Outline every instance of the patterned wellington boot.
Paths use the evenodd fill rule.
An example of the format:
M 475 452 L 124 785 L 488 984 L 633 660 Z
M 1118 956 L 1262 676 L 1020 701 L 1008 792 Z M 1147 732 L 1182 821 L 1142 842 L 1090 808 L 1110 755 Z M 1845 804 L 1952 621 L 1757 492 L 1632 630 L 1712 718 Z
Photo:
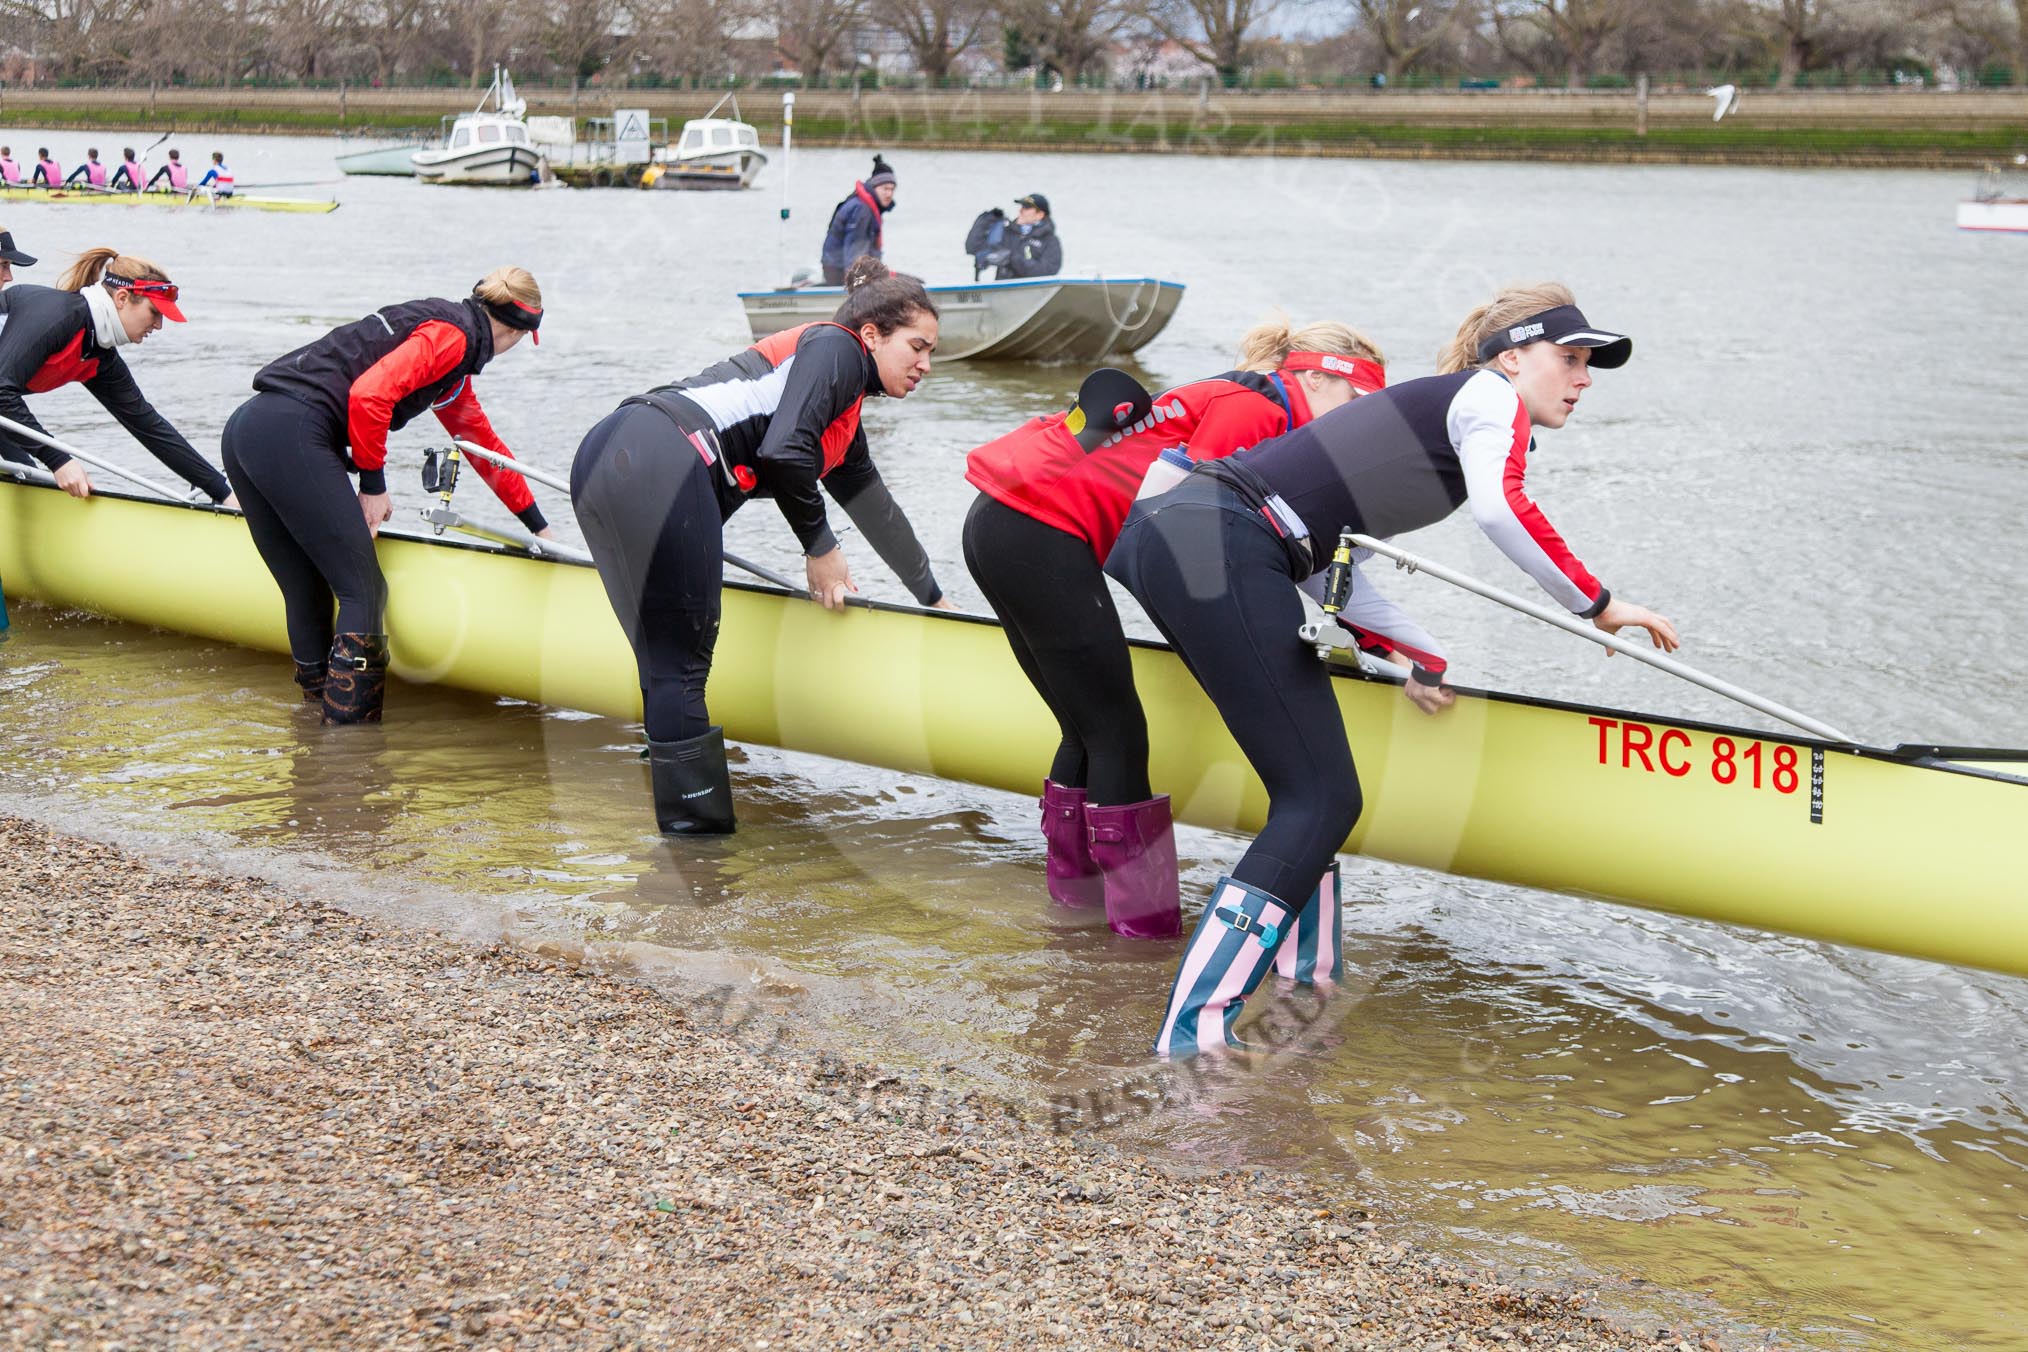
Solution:
M 649 759 L 656 820 L 662 833 L 674 835 L 721 835 L 734 833 L 736 822 L 722 727 L 713 726 L 695 738 L 666 742 L 649 741 Z
M 1278 975 L 1301 984 L 1336 983 L 1342 978 L 1342 912 L 1340 902 L 1340 867 L 1335 860 L 1322 877 L 1316 890 L 1276 952 L 1275 969 Z
M 1046 877 L 1049 895 L 1059 905 L 1082 908 L 1096 907 L 1104 903 L 1104 887 L 1098 866 L 1092 859 L 1087 822 L 1087 791 L 1046 780 L 1040 801 L 1041 828 L 1047 847 Z
M 308 702 L 321 702 L 327 681 L 328 663 L 320 660 L 314 663 L 295 662 L 295 682 L 300 687 L 303 699 Z
M 1218 882 L 1185 951 L 1154 1048 L 1159 1057 L 1175 1058 L 1228 1048 L 1247 1049 L 1232 1033 L 1245 1001 L 1268 972 L 1288 918 L 1288 909 L 1271 895 L 1222 876 Z
M 1085 810 L 1091 833 L 1090 855 L 1103 874 L 1105 903 L 1109 926 L 1124 937 L 1164 939 L 1177 937 L 1182 933 L 1177 861 L 1169 796 L 1164 795 L 1136 804 L 1111 806 L 1091 805 Z
M 352 724 L 381 721 L 389 659 L 388 638 L 383 634 L 348 634 L 336 635 L 330 654 L 326 682 L 322 692 L 323 722 L 327 724 Z

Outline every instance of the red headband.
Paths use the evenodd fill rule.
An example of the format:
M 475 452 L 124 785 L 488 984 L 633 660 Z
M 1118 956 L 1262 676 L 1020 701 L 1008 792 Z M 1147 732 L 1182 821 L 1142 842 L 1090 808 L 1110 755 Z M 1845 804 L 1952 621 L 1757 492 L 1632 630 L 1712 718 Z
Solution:
M 1288 371 L 1316 370 L 1348 379 L 1354 386 L 1365 392 L 1373 392 L 1386 387 L 1385 365 L 1367 359 L 1348 357 L 1336 354 L 1307 351 L 1291 351 L 1282 363 L 1282 369 Z

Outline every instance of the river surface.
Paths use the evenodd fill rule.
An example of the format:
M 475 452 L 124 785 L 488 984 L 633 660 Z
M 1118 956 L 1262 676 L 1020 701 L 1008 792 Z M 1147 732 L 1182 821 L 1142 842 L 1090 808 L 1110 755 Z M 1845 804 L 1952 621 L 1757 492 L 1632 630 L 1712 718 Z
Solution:
M 1350 990 L 1308 1025 L 1303 1049 L 1251 1075 L 1162 1082 L 1173 1103 L 1153 1110 L 1134 1091 L 1176 950 L 1126 942 L 1046 902 L 1030 800 L 756 747 L 741 751 L 739 836 L 671 845 L 652 832 L 635 726 L 445 690 L 396 686 L 383 728 L 321 730 L 273 656 L 17 604 L 14 639 L 0 653 L 0 796 L 26 808 L 203 852 L 244 851 L 450 928 L 497 922 L 564 944 L 598 940 L 648 974 L 741 983 L 760 1004 L 858 1052 L 981 1084 L 1069 1126 L 1216 1160 L 1311 1170 L 1322 1188 L 1378 1203 L 1437 1246 L 1548 1278 L 1601 1279 L 1636 1309 L 1767 1328 L 1798 1344 L 1862 1349 L 2028 1346 L 2028 982 L 1348 859 Z M 1541 437 L 1529 483 L 1550 516 L 1609 587 L 1671 615 L 1692 661 L 1876 741 L 2028 745 L 2028 650 L 2011 635 L 2028 566 L 2028 406 L 2019 353 L 2028 241 L 1953 231 L 1957 176 L 1854 172 L 903 153 L 888 257 L 936 282 L 970 277 L 959 243 L 974 212 L 1034 190 L 1054 201 L 1071 274 L 1161 275 L 1190 285 L 1180 314 L 1136 368 L 1152 388 L 1226 370 L 1239 332 L 1273 308 L 1352 322 L 1382 343 L 1395 379 L 1426 373 L 1463 312 L 1503 281 L 1563 278 L 1595 321 L 1636 335 L 1636 361 L 1600 377 L 1568 429 Z M 623 396 L 721 358 L 749 340 L 735 296 L 811 261 L 827 215 L 866 157 L 828 150 L 797 155 L 785 252 L 778 164 L 747 194 L 456 191 L 379 178 L 274 190 L 342 200 L 328 217 L 7 204 L 0 221 L 45 262 L 22 279 L 51 282 L 69 251 L 105 241 L 156 259 L 180 282 L 189 316 L 131 357 L 141 385 L 207 454 L 259 364 L 381 303 L 459 293 L 498 263 L 530 266 L 545 289 L 544 343 L 509 352 L 479 380 L 494 425 L 522 455 L 561 469 L 582 433 Z M 959 602 L 978 602 L 959 560 L 965 450 L 1066 399 L 1081 371 L 947 365 L 910 400 L 868 408 L 874 452 Z M 1418 578 L 1380 579 L 1446 640 L 1465 682 L 1687 716 L 1753 720 L 1710 696 Z M 329 140 L 178 138 L 190 162 L 224 148 L 245 189 L 331 177 Z M 33 401 L 51 430 L 158 473 L 74 386 Z M 1526 585 L 1464 519 L 1415 536 L 1411 546 L 1509 586 Z M 732 547 L 794 571 L 793 537 L 763 503 L 734 520 Z M 1196 898 L 1244 846 L 1230 835 L 1182 832 L 1186 895 Z M 397 507 L 422 502 L 412 468 L 433 433 L 422 424 L 395 438 Z M 845 542 L 868 595 L 905 599 L 856 536 Z M 86 135 L 12 131 L 0 140 L 78 160 Z

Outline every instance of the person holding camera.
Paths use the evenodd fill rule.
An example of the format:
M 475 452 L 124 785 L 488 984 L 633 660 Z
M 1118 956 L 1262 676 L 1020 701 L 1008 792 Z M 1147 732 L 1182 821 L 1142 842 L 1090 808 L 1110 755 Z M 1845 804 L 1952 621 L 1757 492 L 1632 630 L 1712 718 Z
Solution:
M 989 268 L 995 269 L 995 281 L 1056 275 L 1062 268 L 1062 247 L 1051 216 L 1048 199 L 1036 192 L 1017 199 L 1017 214 L 1011 222 L 997 206 L 975 218 L 965 246 L 975 259 L 975 281 Z

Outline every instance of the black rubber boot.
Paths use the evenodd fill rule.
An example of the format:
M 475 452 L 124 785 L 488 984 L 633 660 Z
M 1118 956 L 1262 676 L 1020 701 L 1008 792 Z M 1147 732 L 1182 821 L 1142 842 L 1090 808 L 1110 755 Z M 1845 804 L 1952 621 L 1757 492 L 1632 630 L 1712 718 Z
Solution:
M 303 700 L 311 702 L 321 702 L 327 681 L 327 662 L 320 661 L 315 663 L 296 662 L 294 679 L 301 689 Z
M 339 634 L 334 639 L 323 693 L 323 722 L 327 724 L 352 724 L 381 721 L 389 656 L 387 635 Z
M 659 828 L 664 834 L 731 834 L 736 826 L 722 727 L 714 727 L 696 738 L 670 742 L 649 741 L 649 756 L 655 812 Z

